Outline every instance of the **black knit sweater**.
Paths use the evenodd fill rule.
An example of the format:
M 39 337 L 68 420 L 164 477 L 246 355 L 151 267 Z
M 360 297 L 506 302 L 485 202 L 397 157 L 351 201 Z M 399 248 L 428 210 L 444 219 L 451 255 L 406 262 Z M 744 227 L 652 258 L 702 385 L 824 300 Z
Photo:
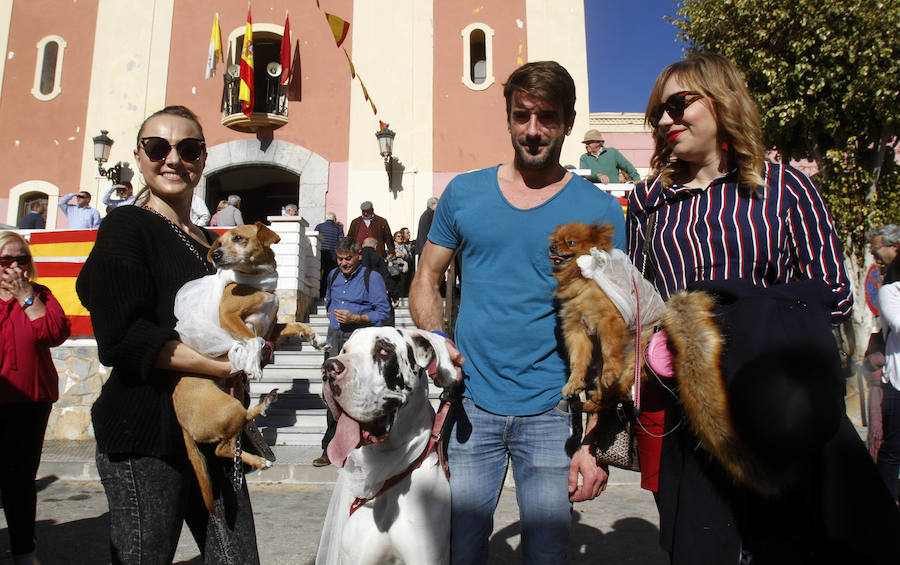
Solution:
M 95 245 L 78 278 L 76 288 L 80 300 L 90 312 L 100 360 L 105 365 L 112 367 L 112 371 L 92 409 L 92 419 L 99 452 L 160 456 L 184 452 L 183 438 L 175 416 L 171 396 L 173 374 L 153 367 L 161 350 L 168 340 L 177 339 L 173 309 L 175 295 L 184 283 L 214 272 L 212 265 L 206 262 L 207 249 L 186 235 L 187 243 L 179 236 L 175 227 L 157 214 L 136 206 L 121 206 L 111 211 L 100 225 Z M 206 231 L 207 239 L 212 242 L 217 234 Z

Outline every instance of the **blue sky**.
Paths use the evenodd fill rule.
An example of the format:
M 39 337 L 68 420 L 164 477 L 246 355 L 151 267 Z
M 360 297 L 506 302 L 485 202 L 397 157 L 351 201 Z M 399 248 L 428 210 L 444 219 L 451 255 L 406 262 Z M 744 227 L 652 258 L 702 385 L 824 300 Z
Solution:
M 644 112 L 650 91 L 659 72 L 667 65 L 683 57 L 683 44 L 676 41 L 676 28 L 664 20 L 662 16 L 675 14 L 678 2 L 674 0 L 585 0 L 585 11 L 588 73 L 590 93 L 589 108 L 591 112 Z

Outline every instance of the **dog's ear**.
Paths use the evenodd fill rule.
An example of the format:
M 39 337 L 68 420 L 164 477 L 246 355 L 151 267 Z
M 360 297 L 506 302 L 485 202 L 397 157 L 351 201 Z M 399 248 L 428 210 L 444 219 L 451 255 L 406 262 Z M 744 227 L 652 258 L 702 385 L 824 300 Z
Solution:
M 445 338 L 434 333 L 417 329 L 397 329 L 406 339 L 411 344 L 415 362 L 419 367 L 428 369 L 433 361 L 435 365 L 435 373 L 431 375 L 436 385 L 445 388 L 455 385 L 457 381 L 457 370 L 450 358 L 446 345 Z
M 257 229 L 257 236 L 263 246 L 267 246 L 267 247 L 280 241 L 280 236 L 266 226 L 261 222 L 258 221 L 254 224 Z
M 607 250 L 612 247 L 614 227 L 610 224 L 606 223 L 592 226 L 594 230 L 593 242 L 601 244 L 602 248 Z
M 215 240 L 211 246 L 207 254 L 207 262 L 214 263 L 212 256 L 213 252 L 221 246 L 221 236 Z

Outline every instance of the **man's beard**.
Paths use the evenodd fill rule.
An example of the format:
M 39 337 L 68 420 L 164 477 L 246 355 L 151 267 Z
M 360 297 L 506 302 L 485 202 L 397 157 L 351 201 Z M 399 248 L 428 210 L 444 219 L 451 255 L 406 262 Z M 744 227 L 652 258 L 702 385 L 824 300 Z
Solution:
M 514 140 L 513 144 L 516 154 L 515 159 L 520 168 L 527 170 L 540 170 L 558 166 L 563 142 L 565 138 L 561 137 L 556 140 L 551 140 L 545 145 L 541 145 L 543 151 L 536 155 L 529 153 L 527 145 L 521 145 Z

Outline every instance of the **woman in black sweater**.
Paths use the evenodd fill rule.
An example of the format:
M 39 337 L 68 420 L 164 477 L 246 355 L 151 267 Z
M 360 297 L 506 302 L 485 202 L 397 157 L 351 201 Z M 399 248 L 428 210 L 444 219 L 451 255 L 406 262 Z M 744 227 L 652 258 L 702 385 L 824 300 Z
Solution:
M 215 234 L 198 227 L 189 220 L 193 190 L 201 178 L 206 156 L 202 129 L 195 115 L 187 108 L 172 105 L 150 116 L 140 127 L 134 157 L 147 185 L 133 205 L 116 208 L 102 221 L 94 247 L 79 276 L 75 289 L 90 313 L 101 362 L 113 369 L 91 411 L 97 446 L 97 465 L 109 503 L 112 563 L 172 563 L 183 523 L 187 523 L 207 563 L 245 565 L 258 563 L 254 522 L 245 482 L 238 489 L 232 486 L 233 466 L 230 461 L 214 457 L 208 459 L 216 497 L 217 516 L 210 516 L 203 504 L 195 476 L 186 456 L 182 434 L 174 412 L 171 394 L 176 377 L 187 372 L 225 379 L 234 377 L 230 362 L 205 356 L 178 341 L 173 310 L 175 295 L 183 283 L 215 272 L 205 258 Z

